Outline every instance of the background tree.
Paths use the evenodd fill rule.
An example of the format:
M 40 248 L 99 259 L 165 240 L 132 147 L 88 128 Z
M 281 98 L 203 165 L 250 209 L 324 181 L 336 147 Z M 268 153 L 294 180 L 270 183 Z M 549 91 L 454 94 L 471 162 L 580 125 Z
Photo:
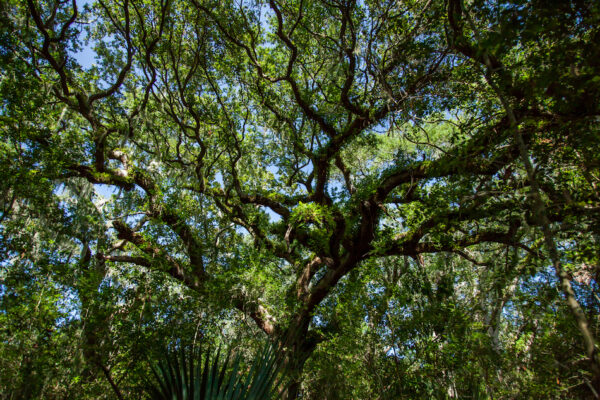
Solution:
M 51 289 L 43 300 L 55 315 L 67 313 L 68 325 L 55 316 L 38 322 L 68 337 L 81 334 L 82 375 L 99 394 L 98 374 L 117 397 L 127 397 L 145 372 L 136 370 L 143 345 L 156 352 L 161 331 L 178 326 L 177 336 L 196 341 L 200 320 L 204 341 L 220 335 L 242 341 L 257 330 L 279 341 L 296 378 L 287 395 L 295 398 L 304 375 L 307 396 L 382 398 L 397 396 L 515 396 L 512 388 L 531 395 L 598 394 L 597 332 L 598 148 L 598 6 L 589 2 L 562 2 L 560 14 L 548 3 L 428 1 L 241 2 L 125 0 L 121 2 L 7 2 L 2 5 L 2 166 L 2 203 L 3 299 L 45 275 Z M 85 47 L 95 50 L 95 63 L 83 68 L 75 55 Z M 560 297 L 551 289 L 559 284 L 579 327 L 577 333 Z M 328 375 L 346 373 L 349 382 L 332 382 Z M 28 293 L 25 310 L 35 309 L 32 288 Z M 10 281 L 25 264 L 30 274 Z M 158 293 L 168 293 L 173 302 L 160 302 Z M 50 293 L 76 310 L 67 312 Z M 552 344 L 552 355 L 544 354 L 544 343 Z M 575 361 L 578 356 L 588 360 L 583 368 Z M 18 331 L 36 335 L 33 326 Z M 552 262 L 558 278 L 547 273 Z M 23 354 L 23 346 L 6 350 Z

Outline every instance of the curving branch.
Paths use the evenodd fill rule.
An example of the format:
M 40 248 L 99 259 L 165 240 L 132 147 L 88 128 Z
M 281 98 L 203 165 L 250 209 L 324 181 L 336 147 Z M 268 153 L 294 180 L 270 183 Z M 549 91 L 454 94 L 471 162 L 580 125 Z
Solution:
M 125 222 L 115 220 L 112 225 L 117 232 L 117 237 L 134 245 L 141 251 L 152 259 L 157 258 L 164 261 L 168 267 L 167 272 L 168 274 L 177 280 L 182 282 L 191 289 L 198 291 L 202 289 L 202 284 L 205 278 L 202 274 L 187 272 L 183 265 L 173 258 L 163 249 L 150 243 L 141 235 L 129 227 Z M 141 262 L 145 267 L 147 264 L 137 258 L 128 258 L 127 262 L 131 262 L 135 261 L 135 263 Z

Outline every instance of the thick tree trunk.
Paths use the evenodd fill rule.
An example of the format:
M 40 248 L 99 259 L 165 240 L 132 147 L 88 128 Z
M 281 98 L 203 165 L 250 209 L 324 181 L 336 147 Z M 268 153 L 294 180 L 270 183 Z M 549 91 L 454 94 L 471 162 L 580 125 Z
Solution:
M 315 350 L 319 340 L 308 331 L 309 321 L 305 318 L 297 318 L 295 322 L 284 333 L 280 341 L 285 357 L 285 367 L 289 377 L 289 383 L 286 388 L 283 395 L 283 400 L 289 400 L 298 398 L 300 394 L 303 370 L 306 362 Z

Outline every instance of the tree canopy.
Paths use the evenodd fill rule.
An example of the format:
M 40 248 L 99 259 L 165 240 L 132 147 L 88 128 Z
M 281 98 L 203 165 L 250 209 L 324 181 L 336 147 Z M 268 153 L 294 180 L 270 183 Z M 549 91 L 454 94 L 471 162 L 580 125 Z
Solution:
M 0 255 L 0 359 L 2 398 L 135 398 L 149 371 L 143 360 L 158 355 L 167 342 L 181 345 L 224 342 L 240 349 L 259 348 L 267 336 L 278 343 L 293 377 L 286 398 L 599 398 L 600 389 L 599 321 L 600 167 L 600 3 L 592 1 L 353 0 L 174 0 L 56 1 L 10 0 L 0 3 Z

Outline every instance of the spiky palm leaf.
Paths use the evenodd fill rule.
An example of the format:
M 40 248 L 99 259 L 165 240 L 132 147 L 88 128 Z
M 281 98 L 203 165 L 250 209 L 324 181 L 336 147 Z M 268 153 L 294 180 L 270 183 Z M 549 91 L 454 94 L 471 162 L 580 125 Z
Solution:
M 281 386 L 282 378 L 280 359 L 272 345 L 266 345 L 264 349 L 252 364 L 247 374 L 240 373 L 240 364 L 241 360 L 239 353 L 230 363 L 231 355 L 230 349 L 223 361 L 219 348 L 214 355 L 210 350 L 204 353 L 200 349 L 167 351 L 163 359 L 151 365 L 155 380 L 149 384 L 149 392 L 153 400 L 263 400 L 273 398 L 277 392 L 277 388 Z

